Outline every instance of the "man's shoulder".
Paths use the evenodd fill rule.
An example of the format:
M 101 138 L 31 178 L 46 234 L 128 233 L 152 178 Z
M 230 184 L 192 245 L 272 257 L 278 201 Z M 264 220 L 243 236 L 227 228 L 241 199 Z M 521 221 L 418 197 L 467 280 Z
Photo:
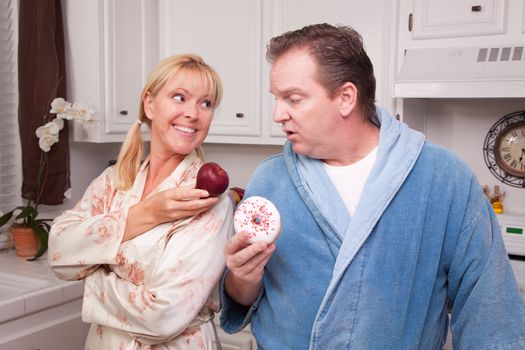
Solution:
M 248 192 L 253 192 L 257 194 L 263 193 L 276 187 L 286 176 L 287 172 L 285 162 L 282 154 L 276 154 L 266 159 L 258 165 L 256 169 L 250 178 L 247 188 Z
M 430 142 L 426 141 L 421 152 L 420 156 L 418 160 L 424 164 L 432 165 L 433 167 L 437 167 L 446 170 L 452 170 L 464 172 L 467 174 L 471 174 L 470 168 L 467 164 L 462 158 L 452 151 L 440 145 L 434 144 Z
M 285 169 L 284 155 L 280 153 L 271 156 L 262 161 L 257 167 L 253 176 L 257 175 L 262 174 L 264 175 L 270 173 L 270 174 L 280 170 Z

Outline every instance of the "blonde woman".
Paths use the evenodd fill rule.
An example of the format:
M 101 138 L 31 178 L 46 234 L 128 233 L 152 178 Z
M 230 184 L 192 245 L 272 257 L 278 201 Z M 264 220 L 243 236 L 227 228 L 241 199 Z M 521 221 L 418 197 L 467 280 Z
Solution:
M 120 152 L 116 166 L 107 169 L 89 186 L 80 202 L 55 220 L 49 238 L 48 262 L 58 276 L 64 279 L 85 279 L 85 288 L 82 311 L 82 320 L 92 324 L 86 342 L 85 349 L 220 349 L 215 333 L 212 318 L 219 308 L 216 287 L 225 265 L 222 250 L 232 231 L 232 205 L 228 196 L 210 197 L 206 191 L 195 189 L 196 174 L 203 161 L 200 147 L 207 135 L 213 113 L 221 98 L 222 88 L 217 73 L 199 57 L 192 55 L 180 55 L 165 59 L 153 71 L 142 93 L 138 119 L 129 132 Z M 144 162 L 140 126 L 144 122 L 151 131 L 151 151 Z

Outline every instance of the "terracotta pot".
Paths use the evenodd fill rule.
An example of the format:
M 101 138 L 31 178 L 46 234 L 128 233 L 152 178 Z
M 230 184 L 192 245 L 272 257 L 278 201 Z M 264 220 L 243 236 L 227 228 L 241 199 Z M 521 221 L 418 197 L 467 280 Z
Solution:
M 40 246 L 40 242 L 32 228 L 28 227 L 20 226 L 12 226 L 10 230 L 12 236 L 14 241 L 16 251 L 16 255 L 20 257 L 32 257 L 36 255 L 38 251 Z

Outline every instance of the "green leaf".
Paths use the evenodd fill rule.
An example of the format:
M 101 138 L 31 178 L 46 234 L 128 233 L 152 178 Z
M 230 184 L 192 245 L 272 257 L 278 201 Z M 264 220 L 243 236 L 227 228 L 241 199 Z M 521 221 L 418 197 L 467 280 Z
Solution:
M 49 232 L 51 228 L 51 225 L 44 221 L 48 221 L 50 219 L 38 219 L 34 221 L 37 225 L 44 226 L 47 232 Z
M 19 213 L 15 219 L 17 220 L 27 218 L 31 218 L 31 217 L 36 211 L 33 207 L 29 207 L 25 206 L 27 207 L 23 207 L 22 211 Z
M 10 220 L 13 215 L 14 211 L 14 210 L 11 211 L 6 213 L 2 216 L 0 218 L 0 227 L 2 226 Z
M 37 225 L 33 227 L 33 228 L 40 241 L 40 248 L 37 253 L 33 258 L 27 260 L 29 261 L 33 261 L 37 259 L 43 255 L 46 251 L 48 248 L 48 233 L 42 226 L 38 225 Z

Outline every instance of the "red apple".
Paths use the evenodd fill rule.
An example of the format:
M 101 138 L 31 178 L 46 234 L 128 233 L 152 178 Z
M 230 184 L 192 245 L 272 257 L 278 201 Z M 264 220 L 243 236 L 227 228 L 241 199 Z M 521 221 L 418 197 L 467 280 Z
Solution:
M 229 177 L 226 171 L 220 166 L 216 163 L 212 162 L 209 162 L 202 165 L 197 174 L 196 183 L 196 188 L 206 190 L 212 196 L 217 196 L 221 194 L 228 188 L 229 182 Z

